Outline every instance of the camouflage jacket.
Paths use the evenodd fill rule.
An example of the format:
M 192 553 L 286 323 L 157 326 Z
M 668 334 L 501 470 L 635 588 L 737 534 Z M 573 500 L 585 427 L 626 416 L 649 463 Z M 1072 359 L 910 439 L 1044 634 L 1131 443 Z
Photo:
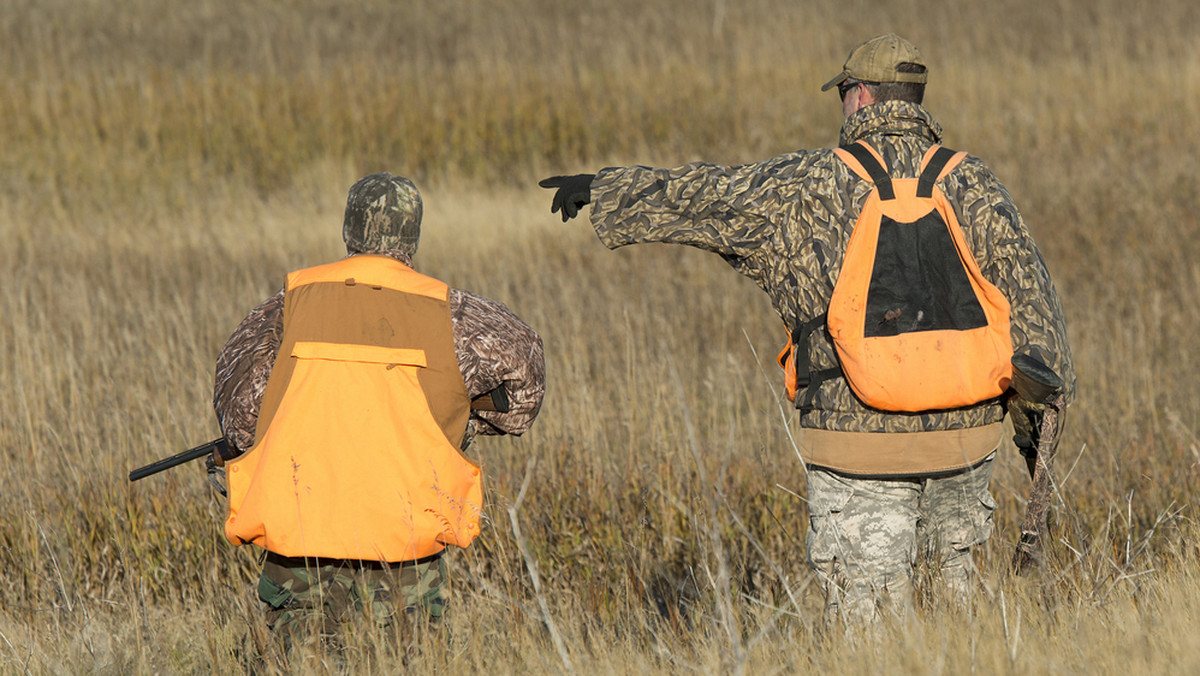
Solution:
M 521 434 L 531 426 L 540 409 L 545 389 L 543 346 L 539 335 L 502 304 L 452 287 L 449 298 L 456 355 L 469 395 L 472 399 L 504 383 L 510 400 L 510 410 L 506 413 L 472 410 L 463 448 L 476 435 Z M 259 409 L 282 337 L 285 289 L 281 289 L 250 312 L 231 335 L 218 357 L 216 367 L 213 404 L 223 434 L 242 452 L 253 445 Z M 387 251 L 387 255 L 411 267 L 412 259 L 399 251 Z
M 755 281 L 767 294 L 789 330 L 827 310 L 856 216 L 873 186 L 856 175 L 828 149 L 794 151 L 757 163 L 730 167 L 696 163 L 668 170 L 637 166 L 600 170 L 591 185 L 591 220 L 601 240 L 609 248 L 644 242 L 680 243 L 717 253 L 737 271 Z M 1008 192 L 980 159 L 970 155 L 938 184 L 950 200 L 984 276 L 1001 290 L 1012 305 L 1011 330 L 1014 351 L 1034 351 L 1056 369 L 1067 383 L 1068 399 L 1073 397 L 1075 378 L 1060 303 L 1043 260 Z M 802 417 L 801 427 L 839 432 L 927 432 L 976 428 L 1001 421 L 1005 412 L 997 399 L 962 409 L 905 414 L 870 409 L 858 401 L 843 378 L 824 382 L 815 399 L 815 410 Z M 942 139 L 941 127 L 921 105 L 893 101 L 867 106 L 848 118 L 841 131 L 842 146 L 864 139 L 882 154 L 891 174 L 898 178 L 914 176 L 925 150 Z M 809 356 L 813 370 L 835 367 L 835 350 L 827 332 L 815 334 Z

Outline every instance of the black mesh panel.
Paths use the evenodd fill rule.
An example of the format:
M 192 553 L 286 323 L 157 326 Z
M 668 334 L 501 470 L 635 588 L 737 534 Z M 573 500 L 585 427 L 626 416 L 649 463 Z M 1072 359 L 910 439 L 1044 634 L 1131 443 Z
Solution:
M 868 292 L 864 336 L 892 336 L 904 333 L 933 330 L 965 330 L 986 326 L 986 316 L 973 291 L 967 273 L 960 260 L 947 226 L 934 210 L 914 223 L 899 223 L 885 216 L 881 222 L 875 263 Z

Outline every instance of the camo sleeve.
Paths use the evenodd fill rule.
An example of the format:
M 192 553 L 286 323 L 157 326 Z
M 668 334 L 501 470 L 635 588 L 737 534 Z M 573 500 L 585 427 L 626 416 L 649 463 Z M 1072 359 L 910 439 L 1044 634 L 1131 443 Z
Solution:
M 1011 196 L 993 173 L 977 158 L 969 156 L 949 187 L 962 196 L 957 200 L 950 198 L 958 206 L 960 221 L 964 228 L 982 228 L 987 237 L 973 237 L 976 247 L 988 247 L 985 251 L 976 251 L 976 259 L 983 262 L 982 273 L 1004 293 L 1011 306 L 1011 333 L 1014 352 L 1028 352 L 1051 366 L 1063 378 L 1067 403 L 1074 400 L 1076 378 L 1061 303 L 1044 260 Z
M 701 163 L 688 164 L 674 169 L 655 169 L 639 166 L 603 169 L 592 182 L 591 222 L 601 240 L 610 249 L 630 244 L 653 242 L 683 244 L 719 254 L 743 273 L 753 278 L 761 278 L 772 262 L 765 246 L 797 206 L 796 193 L 806 189 L 814 155 L 807 151 L 798 151 L 757 163 L 730 167 Z M 793 228 L 806 223 L 804 219 L 790 218 Z
M 280 290 L 251 311 L 236 328 L 219 354 L 216 365 L 213 404 L 223 435 L 242 453 L 253 445 L 259 407 L 282 339 L 284 290 Z
M 539 335 L 502 304 L 456 289 L 451 289 L 449 300 L 456 354 L 470 397 L 475 397 L 503 383 L 509 395 L 510 409 L 507 413 L 473 410 L 468 436 L 510 434 L 519 435 L 528 429 L 539 412 L 545 389 L 543 346 Z M 233 332 L 217 359 L 213 404 L 223 434 L 241 452 L 253 445 L 260 404 L 282 339 L 284 293 L 282 289 L 249 313 Z
M 536 332 L 501 303 L 462 290 L 451 289 L 450 304 L 457 358 L 467 386 L 469 396 L 474 398 L 503 384 L 508 394 L 510 410 L 505 413 L 494 411 L 472 411 L 472 432 L 486 435 L 521 434 L 529 428 L 540 411 L 545 389 L 545 371 L 542 341 Z

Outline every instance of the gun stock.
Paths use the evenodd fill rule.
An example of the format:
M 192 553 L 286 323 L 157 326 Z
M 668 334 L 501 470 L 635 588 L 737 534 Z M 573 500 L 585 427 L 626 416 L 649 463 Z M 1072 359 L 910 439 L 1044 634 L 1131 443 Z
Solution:
M 1013 375 L 1011 386 L 1018 396 L 1030 402 L 1048 404 L 1063 387 L 1063 381 L 1053 370 L 1036 358 L 1026 354 L 1021 354 L 1012 357 Z
M 201 445 L 184 451 L 175 455 L 136 469 L 130 472 L 128 481 L 133 482 L 190 461 L 205 457 L 216 451 L 220 454 L 222 458 L 228 459 L 232 457 L 232 448 L 226 439 L 222 437 Z
M 507 390 L 504 384 L 500 384 L 495 388 L 478 396 L 471 401 L 470 407 L 472 410 L 487 411 L 494 411 L 502 413 L 507 413 L 510 409 L 510 402 L 508 396 Z

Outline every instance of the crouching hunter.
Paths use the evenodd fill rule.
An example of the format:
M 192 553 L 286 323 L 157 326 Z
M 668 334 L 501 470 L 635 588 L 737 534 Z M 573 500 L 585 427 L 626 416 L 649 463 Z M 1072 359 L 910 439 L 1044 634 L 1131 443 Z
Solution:
M 213 404 L 224 435 L 240 455 L 224 463 L 230 500 L 225 534 L 233 544 L 254 544 L 266 551 L 257 590 L 272 630 L 291 636 L 317 625 L 327 637 L 352 616 L 367 613 L 383 626 L 392 626 L 397 612 L 438 622 L 444 613 L 445 547 L 467 547 L 478 534 L 482 495 L 480 468 L 462 454 L 475 435 L 523 434 L 538 415 L 544 392 L 543 346 L 537 333 L 501 304 L 449 286 L 412 269 L 424 207 L 416 187 L 407 178 L 379 172 L 358 180 L 349 191 L 343 227 L 347 258 L 288 274 L 285 287 L 253 309 L 234 331 L 217 359 Z

